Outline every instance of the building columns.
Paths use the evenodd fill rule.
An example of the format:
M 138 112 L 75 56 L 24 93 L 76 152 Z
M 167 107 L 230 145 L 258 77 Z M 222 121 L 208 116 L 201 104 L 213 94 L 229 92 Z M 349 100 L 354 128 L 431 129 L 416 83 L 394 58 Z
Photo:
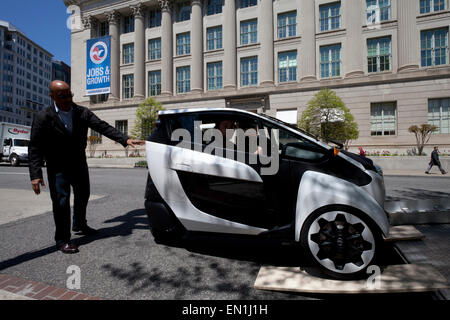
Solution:
M 162 68 L 161 81 L 161 95 L 165 96 L 169 96 L 173 95 L 173 41 L 172 28 L 172 0 L 159 0 L 159 4 L 161 8 L 162 14 L 162 18 L 161 51 L 161 64 Z
M 134 15 L 135 27 L 134 36 L 135 34 L 134 48 L 135 52 L 134 53 L 135 76 L 134 87 L 134 98 L 141 99 L 145 98 L 145 29 L 144 12 L 145 8 L 143 4 L 138 4 L 138 5 L 131 7 Z
M 363 51 L 361 47 L 363 44 L 361 17 L 363 14 L 363 1 L 352 1 L 350 2 L 345 2 L 345 11 L 349 19 L 346 19 L 346 23 L 347 35 L 344 48 L 346 71 L 345 77 L 357 77 L 364 76 L 363 65 Z
M 110 55 L 111 63 L 111 78 L 110 76 L 111 83 L 110 100 L 120 100 L 120 40 L 119 23 L 120 19 L 120 15 L 116 11 L 112 11 L 107 13 L 109 26 L 109 34 L 111 38 L 111 57 Z
M 301 42 L 300 51 L 297 55 L 299 60 L 300 70 L 300 81 L 312 81 L 317 80 L 316 69 L 316 41 L 315 36 L 316 32 L 315 21 L 315 0 L 302 0 L 302 6 L 299 15 L 299 30 L 301 37 Z
M 191 44 L 192 48 L 191 49 L 191 91 L 195 93 L 199 93 L 203 92 L 203 27 L 202 0 L 191 0 L 192 12 Z
M 260 0 L 259 3 L 260 9 L 260 13 L 258 21 L 258 27 L 260 31 L 261 54 L 259 56 L 260 80 L 259 82 L 260 86 L 274 86 L 274 49 L 273 45 L 274 41 L 273 32 L 273 5 L 272 0 Z
M 224 0 L 224 21 L 223 28 L 224 44 L 223 42 L 224 52 L 223 78 L 224 89 L 230 89 L 232 90 L 237 88 L 237 59 L 236 36 L 236 7 L 235 0 Z
M 417 37 L 418 32 L 416 22 L 416 6 L 410 4 L 410 0 L 398 0 L 398 67 L 398 73 L 418 70 L 420 62 L 420 41 Z

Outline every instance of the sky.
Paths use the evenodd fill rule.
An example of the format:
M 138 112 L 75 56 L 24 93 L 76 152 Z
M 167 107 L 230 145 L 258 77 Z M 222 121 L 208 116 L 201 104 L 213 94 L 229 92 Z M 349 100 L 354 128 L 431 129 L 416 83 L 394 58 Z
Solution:
M 64 4 L 63 0 L 0 0 L 0 20 L 8 21 L 24 33 L 28 38 L 54 55 L 54 60 L 61 60 L 70 66 L 70 30 L 66 27 L 66 22 L 69 17 Z

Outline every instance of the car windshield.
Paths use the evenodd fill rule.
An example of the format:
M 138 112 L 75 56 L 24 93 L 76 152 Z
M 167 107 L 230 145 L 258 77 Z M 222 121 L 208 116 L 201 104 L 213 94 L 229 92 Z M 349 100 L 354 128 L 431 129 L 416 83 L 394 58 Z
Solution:
M 29 140 L 19 139 L 14 139 L 14 146 L 17 147 L 28 147 L 29 143 Z
M 313 138 L 318 141 L 320 140 L 314 135 L 304 130 L 297 127 L 296 125 L 287 123 L 283 121 L 265 114 L 257 114 L 259 115 L 283 125 L 293 129 L 304 134 L 308 135 L 308 136 Z

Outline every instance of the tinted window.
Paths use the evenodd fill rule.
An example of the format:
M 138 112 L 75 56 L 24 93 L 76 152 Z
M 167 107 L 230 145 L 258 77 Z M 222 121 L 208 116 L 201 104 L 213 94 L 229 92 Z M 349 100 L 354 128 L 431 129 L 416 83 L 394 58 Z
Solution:
M 14 146 L 19 147 L 28 147 L 29 143 L 29 140 L 15 139 L 14 140 Z
M 322 147 L 307 139 L 302 137 L 282 128 L 275 125 L 267 122 L 263 122 L 263 128 L 267 137 L 270 135 L 270 139 L 275 139 L 275 143 L 279 146 L 279 151 L 284 153 L 286 157 L 307 161 L 314 161 L 322 159 L 325 156 L 326 150 Z

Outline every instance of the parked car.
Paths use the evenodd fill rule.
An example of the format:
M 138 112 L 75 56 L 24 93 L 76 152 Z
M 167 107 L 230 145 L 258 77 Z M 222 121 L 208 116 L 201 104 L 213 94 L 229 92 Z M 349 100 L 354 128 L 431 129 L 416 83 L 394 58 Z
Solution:
M 184 109 L 160 111 L 156 128 L 146 142 L 149 175 L 146 188 L 145 201 L 151 231 L 156 240 L 173 238 L 194 232 L 251 235 L 259 237 L 276 237 L 300 244 L 309 258 L 327 274 L 340 279 L 356 278 L 364 275 L 368 266 L 373 264 L 380 252 L 382 237 L 389 232 L 388 216 L 384 209 L 385 190 L 382 171 L 369 159 L 329 146 L 296 127 L 265 115 L 227 108 L 212 109 Z M 222 140 L 209 129 L 222 130 L 224 126 L 230 130 L 230 135 Z M 211 148 L 214 142 L 226 144 L 221 148 Z M 239 140 L 239 128 L 244 132 L 244 138 Z M 256 143 L 249 142 L 256 132 Z M 240 140 L 245 147 L 243 152 L 239 145 Z

